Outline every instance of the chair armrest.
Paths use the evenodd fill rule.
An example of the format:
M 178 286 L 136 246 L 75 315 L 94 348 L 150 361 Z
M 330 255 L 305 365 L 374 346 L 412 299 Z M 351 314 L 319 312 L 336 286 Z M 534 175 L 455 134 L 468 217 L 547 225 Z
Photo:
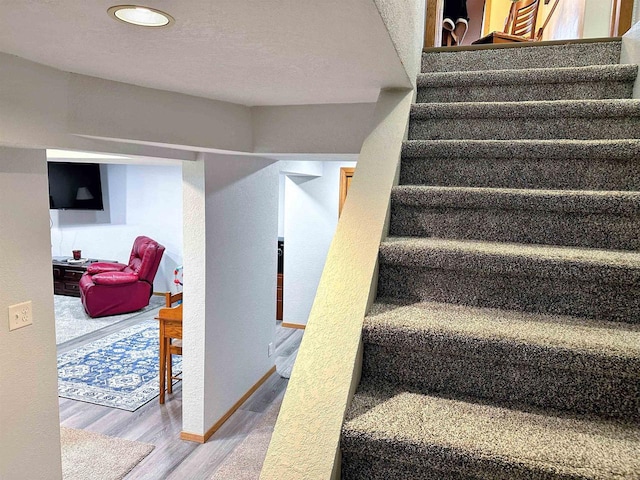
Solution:
M 87 272 L 91 275 L 99 274 L 106 272 L 119 272 L 123 270 L 127 265 L 125 264 L 105 262 L 95 262 L 87 267 Z
M 139 280 L 138 275 L 132 273 L 120 272 L 117 271 L 113 272 L 105 272 L 96 274 L 91 277 L 94 283 L 98 285 L 122 285 L 134 283 Z

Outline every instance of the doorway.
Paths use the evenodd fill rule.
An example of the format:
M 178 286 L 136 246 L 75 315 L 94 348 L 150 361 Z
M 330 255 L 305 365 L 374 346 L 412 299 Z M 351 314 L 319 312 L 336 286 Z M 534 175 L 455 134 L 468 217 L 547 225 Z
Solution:
M 544 26 L 542 40 L 561 40 L 614 37 L 623 35 L 631 27 L 634 0 L 540 0 L 539 10 L 536 22 L 536 31 Z M 461 45 L 468 46 L 480 38 L 494 32 L 502 32 L 512 4 L 512 0 L 466 0 L 469 17 L 469 29 Z M 442 15 L 444 0 L 438 0 L 427 4 L 425 30 L 425 48 L 440 46 L 442 38 Z
M 469 26 L 461 45 L 470 45 L 484 35 L 483 32 L 485 12 L 485 3 L 491 3 L 490 0 L 467 0 L 467 9 L 469 17 Z

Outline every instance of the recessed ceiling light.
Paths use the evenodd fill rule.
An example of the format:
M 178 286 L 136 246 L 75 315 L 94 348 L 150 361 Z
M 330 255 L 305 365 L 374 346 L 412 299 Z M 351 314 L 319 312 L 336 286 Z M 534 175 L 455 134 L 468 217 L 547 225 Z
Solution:
M 166 13 L 159 10 L 147 7 L 132 5 L 119 5 L 108 8 L 108 13 L 114 18 L 120 21 L 131 24 L 148 27 L 161 27 L 170 25 L 175 21 L 173 17 Z

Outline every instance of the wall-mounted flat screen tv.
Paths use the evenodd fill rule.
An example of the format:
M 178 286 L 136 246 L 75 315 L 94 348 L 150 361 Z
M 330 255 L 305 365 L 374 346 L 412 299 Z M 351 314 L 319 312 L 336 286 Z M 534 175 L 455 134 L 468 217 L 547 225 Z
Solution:
M 48 174 L 50 209 L 99 210 L 103 210 L 103 201 L 101 183 L 100 164 L 53 162 L 48 162 Z

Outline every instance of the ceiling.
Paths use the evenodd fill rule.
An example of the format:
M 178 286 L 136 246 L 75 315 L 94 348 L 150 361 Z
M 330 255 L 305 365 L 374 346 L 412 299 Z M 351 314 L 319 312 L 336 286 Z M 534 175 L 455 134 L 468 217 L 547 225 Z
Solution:
M 97 0 L 0 0 L 0 51 L 63 70 L 143 86 L 248 105 L 290 105 L 332 103 L 375 102 L 380 88 L 404 86 L 406 79 L 373 0 L 143 0 L 142 5 L 166 11 L 177 20 L 171 27 L 152 29 L 127 25 L 112 19 L 107 13 L 108 7 L 122 2 Z

